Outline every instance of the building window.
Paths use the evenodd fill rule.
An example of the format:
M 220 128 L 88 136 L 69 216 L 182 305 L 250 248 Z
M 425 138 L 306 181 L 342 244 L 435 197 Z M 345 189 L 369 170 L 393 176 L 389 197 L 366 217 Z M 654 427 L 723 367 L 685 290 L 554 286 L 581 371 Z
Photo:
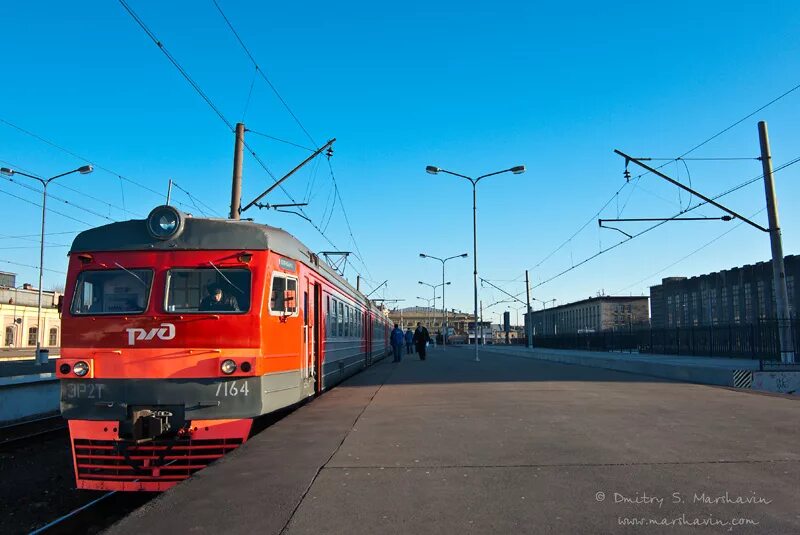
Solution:
M 728 301 L 727 288 L 721 288 L 721 300 L 720 304 L 721 308 L 721 313 L 718 313 L 717 316 L 721 322 L 728 322 L 730 317 L 728 311 Z
M 734 285 L 732 289 L 733 320 L 737 325 L 741 320 L 740 310 L 739 289 L 739 285 Z
M 37 344 L 37 340 L 38 336 L 37 327 L 31 327 L 30 329 L 29 327 L 29 332 L 28 345 L 30 346 L 34 346 Z
M 58 329 L 56 328 L 51 328 L 49 332 L 49 345 L 50 347 L 54 347 L 58 345 Z
M 766 319 L 766 303 L 765 286 L 763 281 L 757 281 L 758 303 L 758 311 L 759 319 Z
M 787 288 L 790 318 L 794 318 L 794 311 L 793 306 L 795 298 L 794 295 L 794 277 L 790 275 L 786 277 L 786 282 Z
M 746 322 L 754 322 L 753 308 L 751 287 L 751 283 L 744 283 L 744 290 L 745 312 L 744 316 Z
M 12 326 L 7 326 L 5 332 L 5 346 L 13 346 L 14 344 L 14 327 Z

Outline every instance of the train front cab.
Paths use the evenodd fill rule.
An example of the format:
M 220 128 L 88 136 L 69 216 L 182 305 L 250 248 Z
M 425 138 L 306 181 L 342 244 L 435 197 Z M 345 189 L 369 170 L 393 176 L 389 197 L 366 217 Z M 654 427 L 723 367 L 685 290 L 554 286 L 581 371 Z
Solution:
M 298 402 L 334 384 L 361 368 L 325 377 L 326 321 L 322 295 L 332 287 L 320 269 L 312 269 L 283 252 L 269 250 L 268 241 L 282 243 L 266 232 L 284 232 L 247 222 L 189 219 L 181 223 L 185 237 L 159 241 L 142 232 L 142 226 L 151 223 L 153 215 L 147 220 L 116 223 L 78 235 L 71 251 L 63 311 L 62 357 L 56 372 L 61 380 L 61 412 L 69 423 L 77 486 L 82 489 L 163 491 L 247 441 L 254 418 Z M 238 310 L 201 310 L 209 286 L 221 286 L 236 299 Z M 278 234 L 289 253 L 292 244 L 298 252 L 302 246 L 286 234 Z M 364 337 L 362 347 L 381 351 Z M 367 350 L 362 366 L 369 364 L 372 351 Z

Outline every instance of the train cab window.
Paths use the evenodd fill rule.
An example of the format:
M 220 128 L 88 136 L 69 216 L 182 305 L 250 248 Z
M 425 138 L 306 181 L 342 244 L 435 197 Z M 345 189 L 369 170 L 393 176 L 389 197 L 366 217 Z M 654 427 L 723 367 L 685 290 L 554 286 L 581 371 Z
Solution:
M 249 270 L 238 268 L 201 268 L 197 269 L 172 269 L 168 271 L 165 308 L 167 312 L 176 313 L 194 313 L 235 314 L 248 312 L 250 307 L 251 283 L 251 275 Z
M 270 296 L 270 313 L 277 315 L 293 315 L 297 313 L 297 279 L 278 274 L 274 274 L 272 281 L 272 286 Z
M 70 312 L 74 315 L 127 314 L 138 314 L 144 312 L 148 303 L 153 274 L 152 270 L 142 269 L 121 269 L 117 270 L 97 270 L 81 272 L 78 278 Z

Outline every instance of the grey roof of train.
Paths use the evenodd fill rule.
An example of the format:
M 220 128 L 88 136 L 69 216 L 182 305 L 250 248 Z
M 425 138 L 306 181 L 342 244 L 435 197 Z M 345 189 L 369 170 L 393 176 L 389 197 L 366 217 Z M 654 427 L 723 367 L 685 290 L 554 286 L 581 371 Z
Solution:
M 348 291 L 364 300 L 364 296 L 342 277 L 322 261 L 315 267 L 311 261 L 311 250 L 284 229 L 256 223 L 251 221 L 185 217 L 183 231 L 173 239 L 159 240 L 150 236 L 145 219 L 117 222 L 87 230 L 78 234 L 73 241 L 69 254 L 96 252 L 129 251 L 212 250 L 270 250 L 289 258 L 295 259 L 320 270 L 337 282 L 341 290 Z
M 283 229 L 255 223 L 250 221 L 186 217 L 183 230 L 177 237 L 165 240 L 154 239 L 148 232 L 146 220 L 132 220 L 113 223 L 84 231 L 77 235 L 72 244 L 70 253 L 107 251 L 162 250 L 224 250 L 239 249 L 264 250 L 269 249 L 293 258 L 308 257 L 309 249 L 294 237 Z

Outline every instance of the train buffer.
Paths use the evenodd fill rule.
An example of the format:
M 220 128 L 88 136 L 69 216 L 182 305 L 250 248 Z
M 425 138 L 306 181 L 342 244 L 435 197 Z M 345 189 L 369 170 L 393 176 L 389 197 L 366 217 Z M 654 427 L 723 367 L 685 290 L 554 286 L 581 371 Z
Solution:
M 800 533 L 796 499 L 800 474 L 800 402 L 788 396 L 770 395 L 522 357 L 518 352 L 484 351 L 478 363 L 466 346 L 432 350 L 425 362 L 405 356 L 400 364 L 382 361 L 285 417 L 231 454 L 147 504 L 111 528 L 111 534 L 170 533 L 606 533 L 626 531 L 628 525 L 693 525 L 711 526 L 710 522 L 743 522 L 741 533 Z M 713 524 L 712 532 L 727 532 L 723 524 Z M 636 533 L 655 532 L 645 526 Z

